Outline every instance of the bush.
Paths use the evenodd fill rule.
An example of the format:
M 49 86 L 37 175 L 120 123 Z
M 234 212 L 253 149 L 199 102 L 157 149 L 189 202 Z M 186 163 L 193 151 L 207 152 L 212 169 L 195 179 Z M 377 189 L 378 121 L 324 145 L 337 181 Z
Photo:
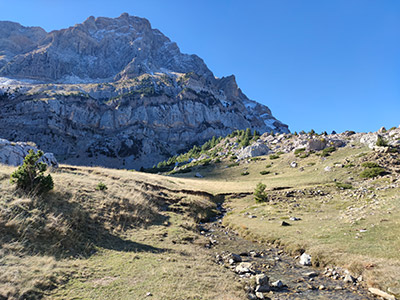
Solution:
M 97 190 L 103 191 L 108 189 L 108 188 L 103 182 L 99 182 L 96 187 L 96 191 Z
M 379 164 L 378 164 L 374 162 L 363 162 L 361 166 L 365 168 L 373 168 L 380 167 Z
M 271 154 L 269 157 L 271 160 L 280 158 L 281 157 L 277 154 Z
M 253 195 L 254 193 L 255 201 L 259 203 L 259 202 L 263 202 L 267 201 L 267 195 L 265 191 L 266 185 L 260 182 L 261 183 L 258 183 L 255 189 Z
M 248 171 L 245 171 L 241 173 L 241 176 L 246 176 L 250 174 Z
M 231 167 L 239 166 L 239 163 L 237 162 L 233 163 L 232 163 L 228 165 L 229 169 Z
M 388 146 L 387 141 L 386 141 L 380 136 L 379 135 L 376 143 L 376 146 L 384 147 Z
M 336 149 L 334 146 L 330 146 L 332 147 L 328 147 L 324 149 L 323 150 L 321 156 L 324 157 L 331 155 L 329 154 L 331 153 L 337 150 Z
M 17 188 L 25 192 L 30 193 L 37 195 L 45 193 L 53 189 L 54 187 L 54 183 L 51 175 L 44 176 L 44 172 L 47 170 L 47 166 L 44 162 L 38 162 L 43 155 L 43 152 L 39 150 L 36 154 L 33 150 L 30 150 L 28 155 L 24 159 L 23 165 L 18 167 L 16 171 L 11 174 L 10 179 L 11 183 L 15 183 L 17 186 Z
M 304 152 L 306 153 L 303 153 L 297 157 L 301 158 L 306 158 L 310 156 L 310 153 L 308 152 Z
M 271 168 L 272 166 L 273 165 L 269 164 L 264 167 L 268 168 Z
M 368 168 L 361 172 L 360 175 L 361 178 L 374 178 L 383 174 L 386 171 L 383 168 L 379 167 L 375 167 L 371 168 Z
M 269 171 L 263 170 L 265 171 L 261 171 L 260 174 L 262 175 L 266 175 L 270 173 Z
M 294 153 L 296 155 L 297 155 L 305 151 L 307 149 L 303 148 L 299 148 L 295 150 Z
M 336 182 L 336 186 L 340 189 L 344 190 L 345 189 L 352 189 L 352 185 L 347 183 L 344 183 Z

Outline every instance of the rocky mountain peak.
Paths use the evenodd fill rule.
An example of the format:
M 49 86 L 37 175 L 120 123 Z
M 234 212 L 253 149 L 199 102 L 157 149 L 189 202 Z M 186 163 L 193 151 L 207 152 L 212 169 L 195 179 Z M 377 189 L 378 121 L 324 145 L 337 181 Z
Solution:
M 66 29 L 52 31 L 44 36 L 40 36 L 28 49 L 21 50 L 0 69 L 0 74 L 4 76 L 33 79 L 43 81 L 72 82 L 79 81 L 92 81 L 117 80 L 135 77 L 142 74 L 168 71 L 181 73 L 194 72 L 203 76 L 213 76 L 211 72 L 200 58 L 194 55 L 182 54 L 176 44 L 172 42 L 157 29 L 152 29 L 149 21 L 143 18 L 135 17 L 124 13 L 119 18 L 90 17 L 80 24 L 75 25 Z
M 148 20 L 125 13 L 116 18 L 98 17 L 91 16 L 81 23 L 68 28 L 49 32 L 36 28 L 28 28 L 15 23 L 6 25 L 13 28 L 13 35 L 0 34 L 0 40 L 6 45 L 18 45 L 15 40 L 29 40 L 25 48 L 9 51 L 0 68 L 0 124 L 0 137 L 13 141 L 32 140 L 44 151 L 53 152 L 60 161 L 75 164 L 94 164 L 112 167 L 137 168 L 145 167 L 209 139 L 213 136 L 224 136 L 237 129 L 249 128 L 260 131 L 289 132 L 288 127 L 273 117 L 268 107 L 247 98 L 238 85 L 234 75 L 216 78 L 201 58 L 195 55 L 182 54 L 177 45 L 159 31 L 152 28 Z M 9 46 L 0 49 L 14 49 Z

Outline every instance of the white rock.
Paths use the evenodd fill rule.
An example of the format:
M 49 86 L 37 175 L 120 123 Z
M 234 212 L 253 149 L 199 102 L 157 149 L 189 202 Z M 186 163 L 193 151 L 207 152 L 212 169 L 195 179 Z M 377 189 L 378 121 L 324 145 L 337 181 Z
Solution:
M 304 253 L 300 256 L 300 261 L 298 262 L 302 265 L 306 266 L 310 266 L 311 264 L 311 256 L 305 253 Z

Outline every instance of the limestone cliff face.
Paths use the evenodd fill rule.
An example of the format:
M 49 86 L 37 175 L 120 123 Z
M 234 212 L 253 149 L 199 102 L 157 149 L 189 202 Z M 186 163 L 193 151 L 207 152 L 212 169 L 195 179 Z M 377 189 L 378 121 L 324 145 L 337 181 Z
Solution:
M 248 99 L 238 87 L 234 76 L 216 78 L 199 57 L 180 53 L 179 48 L 160 32 L 152 28 L 147 20 L 123 14 L 117 19 L 89 17 L 85 22 L 66 29 L 45 34 L 42 38 L 34 39 L 28 48 L 21 50 L 1 68 L 0 89 L 0 137 L 12 140 L 32 140 L 43 150 L 53 152 L 60 161 L 76 164 L 99 165 L 112 167 L 133 168 L 147 167 L 196 143 L 200 144 L 213 136 L 225 135 L 236 129 L 252 128 L 261 131 L 288 132 L 288 127 L 273 117 L 268 107 Z

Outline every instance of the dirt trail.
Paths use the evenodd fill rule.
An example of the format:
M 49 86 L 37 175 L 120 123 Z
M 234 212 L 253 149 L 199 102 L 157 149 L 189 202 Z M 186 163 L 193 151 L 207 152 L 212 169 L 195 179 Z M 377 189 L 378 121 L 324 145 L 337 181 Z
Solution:
M 203 235 L 207 237 L 210 241 L 208 245 L 211 251 L 215 251 L 216 262 L 226 267 L 231 268 L 233 273 L 240 262 L 228 262 L 229 253 L 240 254 L 240 259 L 244 262 L 250 262 L 252 266 L 251 269 L 253 275 L 263 273 L 267 275 L 270 279 L 270 284 L 279 280 L 285 285 L 282 287 L 272 287 L 270 292 L 263 293 L 265 299 L 347 299 L 351 300 L 368 299 L 376 299 L 362 286 L 350 283 L 345 283 L 341 277 L 335 280 L 324 275 L 324 270 L 319 270 L 312 267 L 299 265 L 299 259 L 295 259 L 285 254 L 278 248 L 268 248 L 260 244 L 246 240 L 242 238 L 222 225 L 221 220 L 224 214 L 224 209 L 220 206 L 221 214 L 212 222 L 201 224 L 200 229 Z M 248 287 L 247 292 L 250 300 L 253 294 L 255 298 L 254 284 L 250 278 L 250 273 L 237 275 L 237 279 L 245 283 Z

